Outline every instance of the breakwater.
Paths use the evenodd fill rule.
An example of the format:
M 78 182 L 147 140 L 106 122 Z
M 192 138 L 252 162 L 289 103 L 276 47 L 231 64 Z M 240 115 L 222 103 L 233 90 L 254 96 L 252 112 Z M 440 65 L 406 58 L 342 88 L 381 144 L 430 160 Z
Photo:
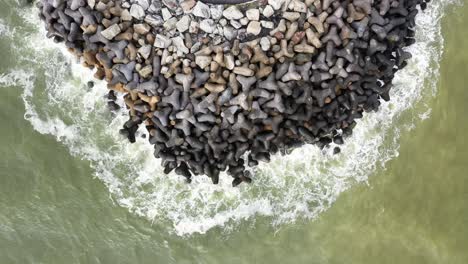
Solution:
M 48 36 L 65 43 L 72 52 L 81 58 L 85 66 L 96 68 L 96 77 L 107 80 L 112 90 L 125 93 L 125 101 L 131 117 L 122 131 L 132 142 L 139 126 L 144 124 L 150 133 L 150 143 L 155 145 L 155 156 L 161 158 L 166 172 L 174 171 L 189 179 L 195 174 L 207 174 L 216 184 L 220 171 L 227 170 L 233 177 L 233 186 L 251 179 L 244 166 L 255 166 L 260 161 L 269 161 L 270 153 L 285 153 L 308 142 L 323 147 L 332 143 L 339 146 L 350 135 L 357 119 L 365 112 L 377 110 L 381 99 L 389 100 L 389 92 L 394 73 L 405 66 L 410 55 L 402 49 L 414 42 L 414 20 L 419 6 L 426 7 L 423 1 L 251 1 L 243 5 L 212 5 L 194 1 L 167 1 L 43 1 L 39 4 L 42 19 L 47 22 Z M 112 91 L 109 95 L 109 106 L 116 109 L 115 96 Z

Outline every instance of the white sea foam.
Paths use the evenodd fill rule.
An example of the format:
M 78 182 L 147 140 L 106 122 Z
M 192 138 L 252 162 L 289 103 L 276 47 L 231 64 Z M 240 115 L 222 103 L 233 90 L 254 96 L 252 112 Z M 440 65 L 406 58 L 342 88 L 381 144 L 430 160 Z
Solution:
M 5 35 L 6 32 L 8 32 L 8 28 L 6 26 L 4 21 L 0 19 L 0 36 L 1 38 L 4 34 Z
M 143 139 L 138 139 L 135 144 L 130 144 L 118 134 L 118 130 L 127 119 L 124 111 L 113 116 L 106 111 L 104 95 L 106 91 L 105 83 L 99 81 L 93 89 L 87 89 L 85 83 L 91 79 L 91 72 L 74 63 L 73 59 L 63 47 L 46 40 L 42 29 L 24 38 L 28 45 L 19 48 L 17 56 L 25 62 L 19 69 L 0 76 L 0 86 L 20 86 L 25 90 L 22 95 L 26 109 L 25 117 L 39 133 L 53 135 L 70 149 L 73 155 L 91 161 L 96 176 L 107 186 L 115 201 L 138 215 L 148 218 L 156 224 L 173 225 L 168 231 L 181 235 L 206 232 L 213 227 L 220 226 L 227 230 L 237 226 L 242 221 L 259 215 L 270 216 L 275 226 L 301 218 L 313 218 L 331 206 L 340 194 L 355 183 L 364 182 L 378 168 L 383 168 L 387 161 L 398 155 L 398 141 L 400 130 L 412 125 L 412 121 L 400 125 L 399 117 L 412 107 L 414 119 L 427 118 L 430 112 L 428 106 L 424 106 L 425 98 L 432 97 L 435 93 L 443 42 L 440 30 L 440 18 L 445 7 L 451 1 L 433 1 L 425 12 L 419 15 L 417 21 L 417 43 L 408 49 L 414 55 L 408 67 L 398 73 L 395 79 L 391 102 L 383 103 L 379 112 L 366 115 L 358 124 L 352 136 L 342 148 L 342 155 L 332 155 L 332 148 L 321 151 L 311 145 L 296 150 L 287 156 L 274 156 L 269 164 L 260 164 L 254 172 L 254 182 L 250 185 L 243 184 L 238 188 L 231 188 L 229 176 L 221 177 L 219 185 L 212 185 L 208 177 L 196 177 L 190 185 L 185 184 L 182 178 L 174 175 L 163 175 L 160 161 L 153 159 L 151 146 Z M 29 24 L 39 24 L 37 20 L 26 14 L 22 15 Z M 35 68 L 27 68 L 33 61 Z M 58 48 L 64 53 L 56 53 Z

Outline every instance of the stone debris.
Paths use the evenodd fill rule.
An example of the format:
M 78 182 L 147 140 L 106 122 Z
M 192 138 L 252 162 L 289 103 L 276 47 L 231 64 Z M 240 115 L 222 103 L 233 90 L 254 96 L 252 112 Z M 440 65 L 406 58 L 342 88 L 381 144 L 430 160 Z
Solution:
M 207 175 L 217 184 L 220 172 L 225 171 L 233 177 L 233 185 L 251 181 L 247 168 L 270 160 L 270 155 L 277 153 L 285 154 L 304 144 L 314 144 L 321 148 L 332 144 L 341 145 L 351 133 L 357 121 L 364 113 L 378 110 L 381 100 L 390 100 L 389 92 L 395 72 L 404 67 L 411 56 L 404 48 L 414 43 L 415 18 L 419 10 L 425 10 L 427 0 L 261 0 L 257 1 L 235 0 L 92 0 L 85 1 L 67 0 L 58 1 L 39 0 L 40 18 L 45 22 L 48 37 L 65 44 L 70 51 L 80 58 L 84 66 L 95 69 L 95 78 L 107 80 L 109 87 L 109 107 L 116 111 L 119 107 L 115 102 L 115 92 L 124 93 L 125 104 L 129 112 L 129 119 L 120 132 L 132 142 L 140 125 L 144 125 L 149 133 L 149 142 L 155 147 L 154 156 L 160 160 L 166 174 L 173 171 L 189 180 L 195 175 Z M 334 153 L 340 153 L 339 147 L 334 146 Z
M 111 40 L 121 32 L 121 30 L 118 24 L 113 24 L 106 29 L 101 32 L 102 36 L 104 36 L 106 39 Z

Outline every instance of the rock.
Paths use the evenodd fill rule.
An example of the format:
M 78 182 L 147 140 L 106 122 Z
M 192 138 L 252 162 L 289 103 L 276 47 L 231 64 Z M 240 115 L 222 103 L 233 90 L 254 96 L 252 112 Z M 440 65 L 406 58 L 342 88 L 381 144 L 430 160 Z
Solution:
M 179 5 L 179 0 L 162 0 L 163 5 L 171 9 L 172 10 L 176 9 Z
M 182 8 L 184 13 L 189 13 L 193 9 L 197 2 L 194 0 L 184 0 L 180 5 Z
M 195 16 L 203 18 L 210 18 L 210 7 L 202 2 L 200 1 L 198 1 L 194 8 L 193 7 L 192 14 Z
M 123 8 L 127 9 L 131 7 L 131 4 L 128 2 L 126 1 L 122 3 L 122 8 Z
M 139 70 L 139 73 L 142 78 L 146 78 L 150 77 L 151 73 L 152 75 L 153 70 L 151 65 L 148 65 Z
M 237 30 L 232 27 L 228 26 L 225 26 L 223 29 L 223 33 L 226 38 L 226 39 L 231 40 L 235 39 L 237 36 Z
M 228 54 L 224 55 L 224 63 L 227 69 L 229 70 L 233 70 L 235 66 L 235 62 L 234 58 L 231 54 Z
M 189 29 L 191 20 L 189 16 L 187 15 L 185 15 L 177 22 L 176 27 L 178 31 L 182 33 L 188 30 Z
M 143 46 L 138 49 L 138 53 L 145 59 L 148 59 L 150 55 L 152 50 L 152 46 L 150 45 L 147 45 Z
M 230 23 L 235 29 L 239 29 L 243 26 L 242 25 L 239 21 L 233 20 L 231 20 Z
M 161 11 L 163 20 L 166 21 L 172 18 L 172 15 L 170 11 L 168 10 L 170 9 L 164 8 Z
M 335 147 L 333 150 L 333 154 L 335 155 L 340 153 L 341 151 L 342 150 L 338 147 Z
M 166 21 L 163 25 L 163 26 L 166 31 L 170 31 L 176 28 L 176 23 L 177 25 L 178 19 L 176 17 L 172 17 Z
M 263 51 L 268 51 L 270 49 L 271 45 L 271 44 L 270 40 L 266 37 L 262 37 L 260 41 L 260 45 Z
M 307 12 L 307 8 L 306 4 L 302 1 L 298 0 L 293 0 L 289 3 L 288 7 L 289 9 L 294 11 L 297 12 L 305 13 Z
M 143 20 L 143 19 L 145 16 L 145 12 L 143 8 L 139 5 L 137 4 L 133 4 L 130 9 L 130 15 L 136 19 L 139 20 Z
M 274 23 L 271 21 L 262 21 L 264 20 L 260 21 L 261 25 L 263 28 L 272 29 L 274 28 Z
M 107 9 L 107 7 L 106 3 L 102 2 L 98 2 L 95 7 L 95 9 L 102 12 L 103 11 Z M 70 7 L 73 11 L 73 2 L 76 2 L 76 0 L 72 0 L 70 6 Z M 62 0 L 61 2 L 63 2 Z
M 249 20 L 254 21 L 258 21 L 260 18 L 260 11 L 257 9 L 250 9 L 246 11 L 246 16 Z
M 256 35 L 260 34 L 260 33 L 262 29 L 260 22 L 256 21 L 251 21 L 248 25 L 247 29 L 247 33 L 253 35 L 257 36 Z
M 134 32 L 140 35 L 146 35 L 150 30 L 151 29 L 149 25 L 147 24 L 135 24 L 134 27 Z
M 92 10 L 95 6 L 96 0 L 87 0 L 87 2 L 91 9 L 92 7 Z
M 267 5 L 263 10 L 262 14 L 267 18 L 271 17 L 274 13 L 274 10 L 271 5 Z
M 200 27 L 199 23 L 195 21 L 191 21 L 190 23 L 189 32 L 193 34 L 194 34 L 198 33 Z
M 173 45 L 177 48 L 177 52 L 181 55 L 189 53 L 189 49 L 185 46 L 184 41 L 182 38 L 182 37 L 179 36 L 172 39 L 172 41 Z
M 210 10 L 211 18 L 215 20 L 221 19 L 223 17 L 223 13 L 224 9 L 223 5 L 212 5 L 210 8 Z
M 196 56 L 195 63 L 196 61 L 196 65 L 197 65 L 202 69 L 204 69 L 209 66 L 212 60 L 212 57 L 210 56 Z
M 164 22 L 162 18 L 162 17 L 157 16 L 147 15 L 144 20 L 147 23 L 152 26 L 156 28 L 156 27 L 160 27 Z
M 237 6 L 234 5 L 229 7 L 223 11 L 223 15 L 226 19 L 231 20 L 238 20 L 245 16 L 243 14 L 240 10 L 239 10 Z
M 132 20 L 132 16 L 128 10 L 129 9 L 124 9 L 121 13 L 120 17 L 122 20 L 123 21 L 130 21 Z
M 282 5 L 284 4 L 285 0 L 268 0 L 268 4 L 275 10 L 277 10 L 281 9 Z
M 254 75 L 254 71 L 248 68 L 244 67 L 235 67 L 233 70 L 234 73 L 240 75 L 249 77 Z
M 158 48 L 167 48 L 171 45 L 172 41 L 171 39 L 163 35 L 157 34 L 155 39 L 154 46 Z
M 145 10 L 147 10 L 149 7 L 149 1 L 151 0 L 138 0 L 135 2 Z
M 114 24 L 105 30 L 101 31 L 102 36 L 107 39 L 110 40 L 111 40 L 116 36 L 121 33 L 121 29 L 119 25 L 118 24 Z
M 215 29 L 215 22 L 211 19 L 205 19 L 201 21 L 199 26 L 201 27 L 199 28 L 205 32 L 209 33 L 213 33 Z
M 292 22 L 293 22 L 299 19 L 300 15 L 300 13 L 298 12 L 283 12 L 283 18 L 284 18 Z
M 244 26 L 248 25 L 250 21 L 249 20 L 247 17 L 244 17 L 239 20 L 239 21 L 242 26 Z
M 196 44 L 195 42 L 191 48 L 190 47 L 190 52 L 194 54 L 198 52 L 200 50 L 201 44 L 200 42 L 196 42 Z

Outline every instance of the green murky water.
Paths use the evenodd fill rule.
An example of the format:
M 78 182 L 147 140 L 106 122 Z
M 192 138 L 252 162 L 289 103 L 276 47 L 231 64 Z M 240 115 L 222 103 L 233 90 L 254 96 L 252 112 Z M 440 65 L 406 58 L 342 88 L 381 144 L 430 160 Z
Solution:
M 0 259 L 0 263 L 409 263 L 468 263 L 468 117 L 468 96 L 466 85 L 468 81 L 468 4 L 446 5 L 441 30 L 444 39 L 443 55 L 440 63 L 440 77 L 430 76 L 426 78 L 422 95 L 412 101 L 414 105 L 397 116 L 392 124 L 399 132 L 389 131 L 378 150 L 399 153 L 365 161 L 378 164 L 363 181 L 358 179 L 346 186 L 345 191 L 331 199 L 307 200 L 309 208 L 318 208 L 316 204 L 329 203 L 314 219 L 299 217 L 295 221 L 273 225 L 279 213 L 252 214 L 247 220 L 231 218 L 235 225 L 212 225 L 205 230 L 181 236 L 176 222 L 137 209 L 147 206 L 143 201 L 164 201 L 164 186 L 150 198 L 137 196 L 108 178 L 101 173 L 103 160 L 84 155 L 86 147 L 80 148 L 65 140 L 83 132 L 86 137 L 76 139 L 87 147 L 89 135 L 84 132 L 84 122 L 73 128 L 74 120 L 63 117 L 60 123 L 52 114 L 70 105 L 69 113 L 75 111 L 77 97 L 61 94 L 51 97 L 46 88 L 54 78 L 69 78 L 76 88 L 83 89 L 81 82 L 67 72 L 72 70 L 59 63 L 65 58 L 50 56 L 50 66 L 35 66 L 48 61 L 48 55 L 20 48 L 29 45 L 36 48 L 44 44 L 35 38 L 21 38 L 37 31 L 33 21 L 25 22 L 24 12 L 32 11 L 11 0 L 0 0 Z M 112 140 L 102 130 L 100 121 L 90 125 L 99 133 L 95 140 L 100 148 Z M 258 185 L 241 188 L 237 194 L 252 197 L 265 191 Z M 110 115 L 98 102 L 93 109 L 93 121 Z M 178 213 L 177 217 L 185 219 L 200 211 L 165 209 L 164 213 Z M 339 158 L 320 168 L 322 172 L 345 162 Z M 289 170 L 300 170 L 308 167 L 293 160 Z M 434 81 L 437 86 L 436 96 L 425 96 Z M 124 163 L 116 163 L 113 171 L 128 171 Z M 206 215 L 222 216 L 220 208 Z M 34 101 L 28 94 L 34 86 Z M 328 186 L 339 182 L 336 176 Z M 147 219 L 149 214 L 155 216 L 153 221 Z M 277 192 L 274 197 L 283 198 Z M 81 103 L 83 109 L 90 107 Z M 302 190 L 306 196 L 308 188 Z

